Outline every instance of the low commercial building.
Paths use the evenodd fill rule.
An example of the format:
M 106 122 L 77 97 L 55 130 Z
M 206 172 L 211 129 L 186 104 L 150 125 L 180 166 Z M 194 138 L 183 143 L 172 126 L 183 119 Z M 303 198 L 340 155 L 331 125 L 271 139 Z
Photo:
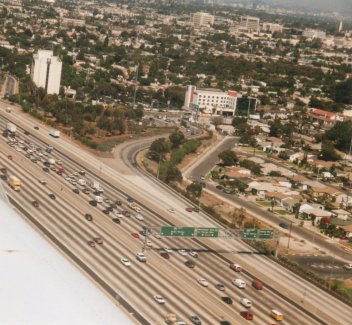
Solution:
M 302 34 L 304 37 L 314 39 L 314 38 L 325 39 L 326 37 L 326 33 L 323 31 L 315 29 L 312 29 L 306 28 L 303 32 Z
M 237 101 L 238 95 L 236 91 L 230 90 L 226 92 L 216 89 L 199 89 L 195 86 L 189 85 L 186 91 L 185 98 L 184 107 L 189 110 L 193 109 L 203 111 L 203 113 L 210 114 L 229 116 L 234 116 L 236 112 Z

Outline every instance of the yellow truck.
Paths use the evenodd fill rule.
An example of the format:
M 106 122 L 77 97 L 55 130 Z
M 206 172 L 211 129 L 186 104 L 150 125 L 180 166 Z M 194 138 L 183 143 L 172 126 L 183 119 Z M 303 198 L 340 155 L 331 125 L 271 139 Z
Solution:
M 16 191 L 20 191 L 21 185 L 21 181 L 15 176 L 12 175 L 8 177 L 8 183 L 11 187 L 13 189 Z

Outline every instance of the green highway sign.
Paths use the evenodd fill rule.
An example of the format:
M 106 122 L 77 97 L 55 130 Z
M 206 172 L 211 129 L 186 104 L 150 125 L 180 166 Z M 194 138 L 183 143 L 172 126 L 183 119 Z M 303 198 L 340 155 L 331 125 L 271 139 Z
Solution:
M 193 227 L 161 227 L 160 235 L 165 236 L 186 237 L 193 237 L 195 232 L 195 228 Z
M 219 229 L 217 228 L 196 228 L 196 237 L 218 237 L 219 233 Z
M 273 230 L 271 229 L 258 229 L 258 238 L 261 239 L 272 239 L 273 237 Z
M 244 229 L 242 234 L 242 238 L 245 239 L 256 239 L 257 237 L 257 229 Z

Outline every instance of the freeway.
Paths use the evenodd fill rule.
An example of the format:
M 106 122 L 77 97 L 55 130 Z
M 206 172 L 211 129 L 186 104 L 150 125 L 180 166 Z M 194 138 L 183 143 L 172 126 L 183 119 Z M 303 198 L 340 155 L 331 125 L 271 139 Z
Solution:
M 185 202 L 167 193 L 155 195 L 148 180 L 142 179 L 136 175 L 122 175 L 101 164 L 93 157 L 63 139 L 54 140 L 47 135 L 48 130 L 42 127 L 36 136 L 24 136 L 22 131 L 20 137 L 27 138 L 37 146 L 44 147 L 43 141 L 54 145 L 53 158 L 62 160 L 67 174 L 77 171 L 83 168 L 87 171 L 86 180 L 93 178 L 99 179 L 104 190 L 104 197 L 112 199 L 122 199 L 124 209 L 128 209 L 126 202 L 127 193 L 140 201 L 145 221 L 142 223 L 133 217 L 123 219 L 121 225 L 114 224 L 109 217 L 102 213 L 102 208 L 92 208 L 87 201 L 93 198 L 93 194 L 73 194 L 72 189 L 76 187 L 63 178 L 51 172 L 45 174 L 42 170 L 42 165 L 33 163 L 20 152 L 7 145 L 3 137 L 0 142 L 1 154 L 0 163 L 23 180 L 23 189 L 19 194 L 9 190 L 10 195 L 32 214 L 74 252 L 97 274 L 104 279 L 145 317 L 146 321 L 153 324 L 162 324 L 165 312 L 173 312 L 185 320 L 194 312 L 202 319 L 204 324 L 216 324 L 223 318 L 242 324 L 246 322 L 238 314 L 243 308 L 237 302 L 242 295 L 253 301 L 254 323 L 261 324 L 270 322 L 269 310 L 274 307 L 285 312 L 287 324 L 307 323 L 316 324 L 327 322 L 333 323 L 331 303 L 334 311 L 338 311 L 338 321 L 342 324 L 349 320 L 350 311 L 348 307 L 283 269 L 261 256 L 255 255 L 245 256 L 238 253 L 249 249 L 241 241 L 232 242 L 221 240 L 216 243 L 208 238 L 197 242 L 184 239 L 153 239 L 153 248 L 147 250 L 148 263 L 144 264 L 138 262 L 134 259 L 136 252 L 141 251 L 142 241 L 131 236 L 131 232 L 140 230 L 143 224 L 150 225 L 172 224 L 185 225 L 190 222 L 196 225 L 213 225 L 212 221 L 201 215 L 194 214 L 190 215 L 184 212 Z M 259 293 L 249 286 L 242 293 L 230 283 L 236 275 L 228 269 L 229 260 L 235 260 L 242 264 L 249 271 L 239 275 L 249 283 L 255 274 L 271 285 L 274 273 L 277 282 L 285 282 L 288 277 L 293 285 L 292 291 L 286 294 L 294 299 L 302 299 L 302 295 L 308 290 L 310 299 L 314 300 L 314 306 L 307 300 L 303 309 L 268 288 Z M 170 260 L 164 260 L 158 253 L 163 246 L 175 249 L 185 248 L 199 251 L 196 268 L 191 270 L 184 266 L 185 257 L 173 252 Z M 221 294 L 213 285 L 221 280 L 227 288 L 226 293 L 234 298 L 235 302 L 233 306 L 226 305 L 220 300 Z M 96 235 L 104 239 L 104 245 L 95 248 L 89 247 L 86 242 Z M 155 294 L 162 294 L 166 300 L 165 306 L 159 305 L 151 298 Z M 209 288 L 203 288 L 196 282 L 200 276 L 210 281 Z M 128 269 L 119 262 L 122 257 L 128 257 L 132 262 L 132 266 Z M 18 122 L 33 134 L 33 125 L 23 120 Z M 85 221 L 82 215 L 87 212 L 93 213 L 94 222 Z M 317 320 L 310 318 L 309 310 L 323 315 Z M 228 252 L 224 254 L 214 254 L 207 246 Z M 47 186 L 41 186 L 37 180 L 44 177 L 48 179 Z M 36 199 L 41 203 L 38 209 L 31 205 L 32 199 Z M 173 205 L 177 213 L 169 214 L 166 209 Z M 56 201 L 49 199 L 48 192 L 53 192 L 57 197 Z M 9 161 L 6 156 L 10 151 L 15 160 Z M 274 286 L 281 290 L 282 283 Z M 2 120 L 2 128 L 6 122 Z M 316 304 L 319 296 L 320 304 Z M 262 267 L 264 272 L 258 272 Z

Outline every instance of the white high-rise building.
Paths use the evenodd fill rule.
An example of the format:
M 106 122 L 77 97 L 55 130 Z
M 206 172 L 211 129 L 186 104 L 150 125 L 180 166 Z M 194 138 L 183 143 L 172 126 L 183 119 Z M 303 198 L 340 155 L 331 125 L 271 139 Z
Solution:
M 195 27 L 208 26 L 209 24 L 209 26 L 214 24 L 214 16 L 207 13 L 202 12 L 198 12 L 198 13 L 193 14 L 192 20 Z
M 49 50 L 38 50 L 38 53 L 34 54 L 32 62 L 30 76 L 31 74 L 31 79 L 37 87 L 41 87 L 44 88 L 47 94 L 59 94 L 61 77 L 62 63 L 59 57 L 53 55 L 53 51 Z
M 237 101 L 238 96 L 236 91 L 230 90 L 226 92 L 216 89 L 197 89 L 196 86 L 189 85 L 186 90 L 184 106 L 187 109 L 192 109 L 192 107 L 196 107 L 203 111 L 203 112 L 207 114 L 226 115 L 235 115 L 236 111 Z
M 323 31 L 315 29 L 312 29 L 306 28 L 303 32 L 302 34 L 304 37 L 314 39 L 314 38 L 325 39 L 326 37 L 326 33 Z

